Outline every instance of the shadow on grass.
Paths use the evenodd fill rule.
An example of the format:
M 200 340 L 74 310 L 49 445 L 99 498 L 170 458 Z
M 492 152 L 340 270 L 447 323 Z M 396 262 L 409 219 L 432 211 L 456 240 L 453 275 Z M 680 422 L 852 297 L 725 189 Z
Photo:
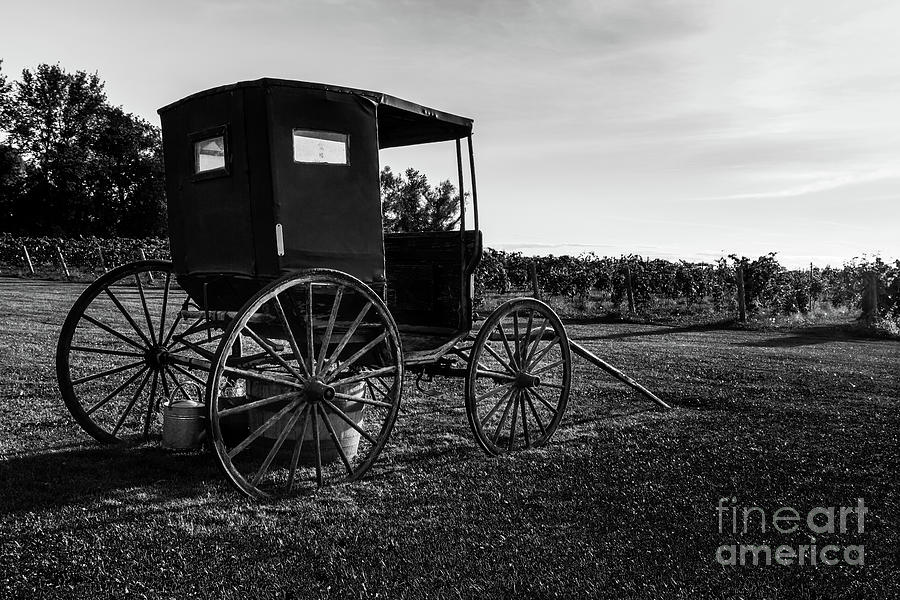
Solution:
M 174 453 L 155 446 L 73 446 L 68 445 L 36 453 L 23 454 L 5 458 L 0 463 L 0 485 L 5 491 L 0 500 L 0 513 L 39 509 L 89 501 L 108 496 L 113 493 L 139 487 L 163 488 L 167 498 L 194 497 L 209 489 L 209 485 L 224 481 L 213 456 L 209 452 Z
M 877 335 L 858 325 L 852 324 L 843 324 L 839 325 L 817 326 L 792 329 L 779 336 L 763 340 L 743 342 L 739 345 L 747 347 L 776 348 L 807 346 L 839 341 L 891 342 L 891 340 Z
M 678 327 L 664 327 L 660 329 L 655 329 L 647 331 L 636 331 L 610 334 L 591 336 L 573 336 L 572 339 L 576 341 L 584 341 L 612 339 L 618 339 L 651 336 L 661 336 L 681 333 L 704 332 L 728 329 L 736 322 L 732 319 Z M 576 324 L 582 324 L 580 321 Z

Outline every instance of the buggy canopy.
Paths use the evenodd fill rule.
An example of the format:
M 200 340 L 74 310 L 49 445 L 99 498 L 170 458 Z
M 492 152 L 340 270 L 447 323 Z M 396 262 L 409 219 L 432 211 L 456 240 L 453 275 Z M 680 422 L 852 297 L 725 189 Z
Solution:
M 276 87 L 301 88 L 354 95 L 371 100 L 376 106 L 379 148 L 389 148 L 460 139 L 466 137 L 472 133 L 473 120 L 431 108 L 379 92 L 326 84 L 270 78 L 263 78 L 213 88 L 193 94 L 159 109 L 161 115 L 180 105 L 205 96 L 210 96 L 237 89 L 255 87 L 267 88 Z

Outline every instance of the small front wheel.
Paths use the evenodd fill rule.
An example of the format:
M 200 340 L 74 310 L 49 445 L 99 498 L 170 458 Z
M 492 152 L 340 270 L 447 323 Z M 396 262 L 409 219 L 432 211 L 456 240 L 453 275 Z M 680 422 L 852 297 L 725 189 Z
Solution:
M 570 388 L 571 370 L 571 356 L 569 342 L 564 326 L 554 311 L 544 303 L 529 297 L 509 300 L 491 313 L 478 332 L 470 354 L 465 389 L 467 415 L 476 441 L 490 456 L 517 449 L 541 446 L 547 442 L 558 427 L 566 408 Z

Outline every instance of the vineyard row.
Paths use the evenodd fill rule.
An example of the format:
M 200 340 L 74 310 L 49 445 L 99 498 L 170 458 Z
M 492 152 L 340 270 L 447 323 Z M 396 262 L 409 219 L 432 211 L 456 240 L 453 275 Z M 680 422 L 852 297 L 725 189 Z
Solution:
M 636 255 L 601 257 L 596 255 L 527 257 L 519 253 L 486 249 L 475 278 L 477 298 L 489 294 L 530 293 L 536 282 L 543 297 L 558 297 L 576 300 L 597 296 L 639 313 L 653 301 L 663 299 L 681 302 L 689 306 L 704 302 L 721 312 L 736 312 L 740 306 L 738 289 L 742 278 L 744 303 L 748 313 L 806 313 L 815 301 L 867 311 L 874 305 L 887 314 L 900 318 L 900 260 L 887 262 L 879 258 L 854 259 L 841 266 L 792 270 L 784 268 L 773 253 L 753 259 L 732 255 L 710 263 L 650 259 Z M 0 234 L 0 275 L 28 274 L 66 276 L 81 279 L 89 279 L 115 266 L 141 259 L 169 259 L 169 246 L 166 238 L 80 238 L 24 237 Z

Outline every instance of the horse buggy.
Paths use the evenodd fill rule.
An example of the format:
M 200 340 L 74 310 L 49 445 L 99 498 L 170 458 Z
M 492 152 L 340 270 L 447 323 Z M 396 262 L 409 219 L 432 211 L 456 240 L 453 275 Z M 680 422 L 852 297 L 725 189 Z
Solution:
M 74 303 L 59 334 L 56 362 L 61 397 L 79 425 L 98 441 L 109 443 L 155 439 L 177 448 L 210 445 L 229 481 L 242 493 L 257 498 L 287 497 L 333 482 L 358 479 L 376 464 L 397 420 L 405 379 L 412 373 L 461 378 L 467 416 L 476 444 L 491 455 L 547 444 L 558 427 L 567 405 L 572 367 L 570 343 L 561 320 L 548 305 L 531 297 L 508 300 L 473 328 L 473 281 L 482 251 L 472 145 L 472 120 L 375 92 L 295 81 L 261 79 L 202 91 L 161 109 L 171 261 L 146 260 L 117 267 L 93 282 Z M 455 141 L 460 209 L 456 231 L 383 233 L 379 177 L 379 149 Z

